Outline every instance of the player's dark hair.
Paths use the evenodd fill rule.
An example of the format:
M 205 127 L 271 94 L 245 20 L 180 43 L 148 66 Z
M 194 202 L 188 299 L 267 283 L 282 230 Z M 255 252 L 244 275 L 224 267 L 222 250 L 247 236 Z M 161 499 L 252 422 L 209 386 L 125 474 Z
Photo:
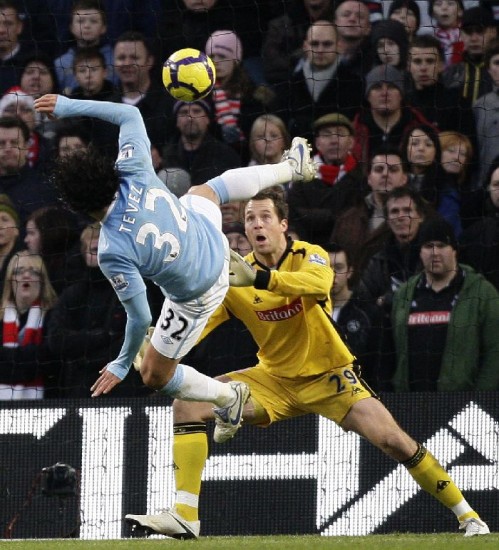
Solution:
M 251 200 L 264 200 L 268 199 L 272 201 L 278 217 L 280 222 L 284 219 L 288 219 L 288 206 L 283 194 L 282 190 L 272 189 L 274 188 L 270 188 L 259 192 L 258 194 L 254 196 Z
M 51 181 L 59 193 L 62 200 L 71 209 L 76 212 L 89 214 L 100 210 L 110 205 L 118 189 L 120 180 L 118 171 L 114 168 L 114 162 L 109 158 L 98 153 L 94 150 L 77 152 L 67 157 L 60 157 L 56 159 L 53 171 L 51 175 Z

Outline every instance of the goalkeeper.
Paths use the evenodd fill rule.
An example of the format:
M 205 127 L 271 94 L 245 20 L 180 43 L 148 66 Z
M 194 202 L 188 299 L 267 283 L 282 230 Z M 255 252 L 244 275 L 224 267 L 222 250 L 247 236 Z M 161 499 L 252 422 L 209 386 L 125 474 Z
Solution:
M 274 422 L 310 413 L 318 414 L 334 421 L 347 431 L 358 433 L 395 460 L 403 464 L 419 485 L 455 514 L 466 536 L 487 534 L 490 530 L 465 500 L 461 492 L 431 453 L 402 430 L 390 413 L 363 382 L 354 363 L 355 359 L 333 326 L 330 316 L 329 294 L 334 275 L 329 265 L 328 254 L 318 246 L 300 241 L 287 241 L 287 206 L 278 193 L 268 190 L 260 193 L 248 202 L 245 211 L 245 230 L 254 251 L 247 257 L 249 264 L 233 253 L 231 263 L 231 286 L 223 302 L 210 319 L 203 334 L 207 334 L 232 314 L 245 323 L 259 347 L 259 363 L 254 367 L 218 377 L 223 381 L 242 382 L 250 388 L 251 393 L 243 411 L 244 420 L 248 423 L 264 427 Z M 214 440 L 220 444 L 234 436 L 240 426 L 239 417 L 226 417 L 225 410 L 214 409 L 207 403 L 174 400 L 173 459 L 175 464 L 176 500 L 174 508 L 157 515 L 127 515 L 125 520 L 150 532 L 177 538 L 198 538 L 200 530 L 198 507 L 202 474 L 208 453 L 206 422 L 215 419 Z

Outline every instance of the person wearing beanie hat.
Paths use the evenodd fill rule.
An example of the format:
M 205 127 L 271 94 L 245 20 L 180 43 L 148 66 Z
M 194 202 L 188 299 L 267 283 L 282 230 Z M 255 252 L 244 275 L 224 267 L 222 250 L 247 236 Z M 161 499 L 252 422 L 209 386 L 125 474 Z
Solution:
M 480 6 L 468 9 L 464 12 L 462 24 L 462 30 L 465 47 L 467 53 L 474 58 L 478 58 L 478 56 L 484 56 L 490 42 L 497 37 L 497 23 L 490 11 L 487 8 Z
M 184 106 L 195 105 L 200 106 L 205 112 L 210 119 L 213 115 L 213 111 L 211 103 L 208 99 L 201 99 L 190 102 L 180 100 L 176 101 L 173 107 L 173 114 L 176 119 L 179 109 Z
M 371 33 L 371 42 L 374 53 L 374 61 L 375 65 L 384 64 L 392 65 L 401 71 L 405 71 L 407 66 L 407 57 L 409 42 L 407 34 L 403 24 L 398 21 L 389 19 L 378 22 L 373 27 Z
M 369 160 L 371 152 L 389 146 L 398 147 L 403 136 L 407 128 L 420 123 L 429 124 L 423 114 L 417 109 L 409 105 L 405 105 L 403 99 L 405 94 L 404 79 L 404 74 L 391 65 L 379 65 L 370 70 L 365 79 L 365 97 L 368 107 L 357 112 L 353 120 L 356 138 L 353 153 L 355 157 L 365 163 Z
M 210 98 L 206 98 L 192 102 L 176 101 L 173 107 L 173 113 L 178 134 L 173 138 L 169 142 L 161 152 L 164 169 L 176 169 L 180 168 L 186 171 L 190 177 L 190 185 L 199 185 L 227 169 L 234 168 L 241 165 L 240 158 L 234 149 L 215 136 L 212 131 L 213 123 L 213 113 Z M 172 176 L 163 171 L 160 178 L 169 187 L 168 181 Z M 181 191 L 186 185 L 182 185 L 177 191 Z
M 366 75 L 365 82 L 365 97 L 368 98 L 373 87 L 383 84 L 387 84 L 391 87 L 397 88 L 402 97 L 405 93 L 404 86 L 404 77 L 403 73 L 393 66 L 388 64 L 383 64 L 375 67 Z
M 463 11 L 461 34 L 463 42 L 462 60 L 447 67 L 442 75 L 442 83 L 449 88 L 457 88 L 463 97 L 467 98 L 473 104 L 482 96 L 493 91 L 493 83 L 488 70 L 483 63 L 486 51 L 497 37 L 497 30 L 495 21 L 489 10 L 480 6 Z
M 388 18 L 392 20 L 396 20 L 403 24 L 409 39 L 409 41 L 416 35 L 420 27 L 421 21 L 421 16 L 419 6 L 415 0 L 394 0 L 390 5 L 388 13 Z
M 214 62 L 218 60 L 232 60 L 241 63 L 243 56 L 243 50 L 241 41 L 235 32 L 228 30 L 217 30 L 211 34 L 206 43 L 205 52 L 211 57 Z
M 419 230 L 418 239 L 420 247 L 437 246 L 438 244 L 452 247 L 456 252 L 458 248 L 458 242 L 453 227 L 443 218 L 439 216 L 431 217 L 422 224 Z
M 0 100 L 0 116 L 3 116 L 7 114 L 15 114 L 17 106 L 27 108 L 30 112 L 34 112 L 34 99 L 20 88 L 18 85 L 13 87 L 9 88 Z M 9 107 L 14 107 L 14 111 L 13 113 L 9 110 Z
M 43 53 L 36 53 L 27 58 L 20 77 L 20 87 L 29 95 L 34 99 L 46 93 L 55 93 L 59 88 L 56 72 L 52 61 L 50 57 Z
M 228 239 L 230 248 L 238 252 L 241 256 L 245 256 L 251 252 L 252 248 L 247 238 L 244 226 L 241 222 L 230 222 L 228 223 L 223 223 L 222 230 Z
M 412 277 L 395 292 L 392 309 L 392 324 L 397 363 L 393 381 L 395 391 L 470 391 L 499 389 L 499 373 L 497 366 L 499 359 L 499 344 L 496 327 L 499 320 L 499 294 L 492 284 L 470 267 L 458 262 L 457 242 L 451 226 L 441 218 L 428 218 L 421 226 L 419 231 L 420 257 L 423 267 L 423 272 Z
M 243 57 L 243 50 L 240 38 L 233 31 L 225 30 L 217 30 L 211 34 L 206 43 L 205 51 L 212 59 L 216 68 L 216 81 L 211 96 L 213 102 L 215 119 L 221 134 L 223 141 L 235 149 L 241 156 L 243 165 L 248 163 L 250 159 L 248 140 L 252 124 L 259 114 L 266 111 L 274 100 L 274 92 L 264 84 L 256 86 L 250 77 L 242 63 Z

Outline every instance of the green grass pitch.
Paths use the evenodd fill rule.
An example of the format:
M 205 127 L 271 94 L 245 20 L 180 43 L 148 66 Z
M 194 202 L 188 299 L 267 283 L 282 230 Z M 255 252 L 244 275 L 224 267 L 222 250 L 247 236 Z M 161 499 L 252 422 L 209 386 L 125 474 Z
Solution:
M 474 550 L 478 549 L 495 550 L 499 547 L 499 534 L 478 537 L 464 538 L 462 534 L 439 533 L 419 535 L 414 534 L 373 535 L 361 537 L 278 536 L 216 537 L 205 537 L 192 541 L 179 541 L 171 539 L 137 539 L 98 541 L 87 541 L 63 539 L 37 540 L 0 540 L 0 548 L 15 550 L 143 550 L 158 550 L 168 548 L 179 550 L 244 550 L 307 550 L 414 550 L 439 549 L 446 550 L 450 547 L 454 550 Z

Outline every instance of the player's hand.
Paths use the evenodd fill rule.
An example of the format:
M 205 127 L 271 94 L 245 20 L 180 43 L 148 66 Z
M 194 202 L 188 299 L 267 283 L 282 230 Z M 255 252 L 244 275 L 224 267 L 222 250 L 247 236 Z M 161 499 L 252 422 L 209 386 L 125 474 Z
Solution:
M 46 94 L 35 100 L 34 105 L 35 111 L 41 113 L 47 114 L 51 118 L 55 118 L 54 114 L 55 107 L 57 102 L 58 94 Z
M 135 357 L 134 362 L 133 360 L 133 365 L 136 370 L 140 372 L 140 370 L 146 350 L 148 347 L 155 327 L 149 327 L 148 332 L 145 337 L 139 351 Z
M 92 392 L 92 397 L 96 397 L 105 394 L 109 393 L 113 388 L 121 382 L 121 379 L 107 370 L 107 367 L 104 367 L 100 372 L 100 376 L 90 389 L 93 393 Z
M 256 278 L 256 272 L 251 265 L 247 262 L 235 251 L 231 250 L 230 254 L 229 281 L 230 286 L 239 287 L 252 286 Z

